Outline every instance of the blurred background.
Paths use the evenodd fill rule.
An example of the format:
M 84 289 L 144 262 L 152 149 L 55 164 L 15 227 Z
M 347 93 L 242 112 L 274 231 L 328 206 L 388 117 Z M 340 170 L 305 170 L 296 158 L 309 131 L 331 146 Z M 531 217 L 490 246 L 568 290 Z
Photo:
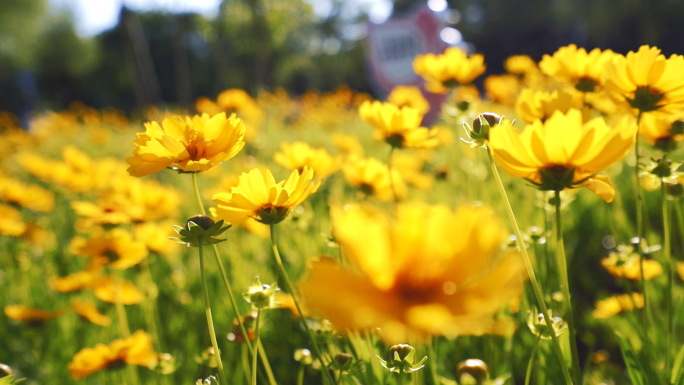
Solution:
M 502 60 L 513 54 L 527 54 L 536 60 L 564 45 L 572 43 L 588 48 L 610 48 L 623 54 L 644 44 L 657 45 L 667 55 L 684 52 L 684 1 L 677 0 L 373 0 L 1 0 L 0 9 L 0 110 L 11 111 L 24 119 L 31 110 L 63 109 L 76 100 L 97 108 L 112 107 L 128 112 L 144 106 L 163 104 L 191 108 L 199 96 L 213 97 L 226 88 L 242 88 L 254 95 L 261 89 L 271 90 L 280 86 L 295 96 L 311 89 L 330 91 L 344 84 L 355 90 L 377 94 L 382 92 L 372 77 L 368 61 L 368 33 L 372 27 L 414 12 L 421 7 L 429 9 L 440 24 L 439 32 L 430 37 L 446 45 L 460 45 L 470 50 L 484 53 L 489 74 L 502 73 Z

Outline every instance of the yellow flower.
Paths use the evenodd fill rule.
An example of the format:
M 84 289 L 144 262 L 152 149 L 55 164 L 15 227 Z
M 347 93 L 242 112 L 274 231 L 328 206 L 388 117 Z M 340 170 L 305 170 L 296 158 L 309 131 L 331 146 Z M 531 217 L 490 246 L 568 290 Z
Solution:
M 20 212 L 13 207 L 5 204 L 0 204 L 0 234 L 10 236 L 20 236 L 25 233 L 27 229 L 27 225 L 23 221 Z
M 432 174 L 424 172 L 423 171 L 427 158 L 426 154 L 421 154 L 401 152 L 396 154 L 392 157 L 392 168 L 397 170 L 402 176 L 405 182 L 425 191 L 429 191 L 433 187 L 435 180 L 434 176 Z
M 359 189 L 362 194 L 374 197 L 379 200 L 388 202 L 394 200 L 392 186 L 393 184 L 397 199 L 403 199 L 407 194 L 407 189 L 404 181 L 398 170 L 392 169 L 391 180 L 389 169 L 385 164 L 374 158 L 366 158 L 364 159 L 353 157 L 345 162 L 342 169 L 346 180 L 351 186 Z
M 298 206 L 319 188 L 321 181 L 313 181 L 313 170 L 305 166 L 301 173 L 297 170 L 293 171 L 287 180 L 277 183 L 269 169 L 264 173 L 257 169 L 252 170 L 248 173 L 244 173 L 240 176 L 238 186 L 232 188 L 230 193 L 219 193 L 213 196 L 213 200 L 218 206 L 211 209 L 212 215 L 229 223 L 240 223 L 252 218 L 266 224 L 275 224 L 286 218 L 292 210 Z
M 85 300 L 73 299 L 70 304 L 72 308 L 77 314 L 96 325 L 103 326 L 109 326 L 111 323 L 111 318 L 100 313 L 94 303 L 90 301 Z
M 684 57 L 679 55 L 673 55 L 667 59 L 660 52 L 657 47 L 641 46 L 637 52 L 630 51 L 627 56 L 615 55 L 603 66 L 604 84 L 605 88 L 620 99 L 629 102 L 630 106 L 642 112 L 656 111 L 669 112 L 676 112 L 684 107 Z
M 274 158 L 275 162 L 290 170 L 297 170 L 301 171 L 307 166 L 312 169 L 316 178 L 324 179 L 337 172 L 340 166 L 340 159 L 332 157 L 324 148 L 315 149 L 303 142 L 297 141 L 293 143 L 281 143 L 280 147 L 282 151 L 275 153 Z
M 235 113 L 239 118 L 244 119 L 245 127 L 245 139 L 253 140 L 256 135 L 258 129 L 264 119 L 263 112 L 254 99 L 246 92 L 240 89 L 229 89 L 220 93 L 217 98 L 216 103 L 206 98 L 199 98 L 196 103 L 196 108 L 199 113 L 213 115 L 221 113 Z
M 681 120 L 684 116 L 680 113 L 667 116 L 663 116 L 660 114 L 646 113 L 642 115 L 639 130 L 640 136 L 646 140 L 649 144 L 658 146 L 660 148 L 667 148 L 684 139 L 684 124 Z
M 55 205 L 54 195 L 49 191 L 37 185 L 27 184 L 5 175 L 0 174 L 0 199 L 10 203 L 14 203 L 26 208 L 36 211 L 43 212 L 49 212 L 53 210 Z
M 634 292 L 631 297 L 629 295 L 625 294 L 613 296 L 606 299 L 597 301 L 595 305 L 596 308 L 592 311 L 592 317 L 599 319 L 606 319 L 614 316 L 623 311 L 633 311 L 635 307 L 641 309 L 644 305 L 643 295 Z
M 395 86 L 387 97 L 387 101 L 399 107 L 405 107 L 403 106 L 411 107 L 417 110 L 419 114 L 424 115 L 430 110 L 430 105 L 427 99 L 423 95 L 420 89 L 414 86 Z
M 602 266 L 612 275 L 619 278 L 626 278 L 632 280 L 641 280 L 641 274 L 640 259 L 637 253 L 628 253 L 624 255 L 615 252 L 611 252 L 608 257 L 602 259 L 601 262 Z M 658 277 L 663 274 L 663 267 L 658 261 L 651 259 L 644 259 L 643 263 L 644 275 L 644 280 L 650 280 Z
M 235 156 L 244 146 L 243 138 L 245 133 L 244 123 L 233 114 L 228 118 L 222 113 L 211 117 L 207 114 L 185 117 L 175 116 L 163 120 L 161 125 L 156 122 L 145 123 L 146 132 L 136 134 L 134 156 L 126 159 L 130 166 L 128 170 L 130 175 L 139 177 L 155 173 L 169 167 L 187 172 L 194 172 L 205 171 Z
M 383 338 L 392 342 L 405 340 L 411 336 L 423 337 L 428 333 L 452 337 L 460 335 L 479 335 L 491 332 L 497 325 L 493 317 L 521 292 L 523 278 L 522 261 L 517 253 L 509 252 L 497 257 L 508 232 L 489 208 L 463 206 L 454 212 L 445 206 L 431 206 L 421 203 L 398 205 L 394 220 L 378 209 L 353 206 L 345 210 L 333 209 L 333 234 L 347 257 L 358 270 L 359 274 L 349 272 L 330 260 L 324 259 L 313 263 L 309 278 L 301 287 L 308 308 L 330 320 L 338 329 L 348 330 L 380 327 Z
M 84 270 L 62 277 L 52 277 L 49 281 L 50 288 L 63 293 L 82 290 L 89 287 L 101 277 L 100 274 L 99 269 L 95 270 Z
M 408 107 L 398 107 L 390 103 L 384 103 L 376 101 L 372 102 L 366 101 L 360 106 L 359 110 L 360 118 L 375 128 L 375 138 L 384 141 L 397 148 L 430 148 L 438 145 L 438 141 L 435 137 L 438 130 L 432 130 L 420 126 L 423 117 L 416 108 Z
M 559 191 L 581 185 L 591 190 L 608 202 L 612 201 L 615 191 L 607 177 L 596 174 L 612 165 L 627 155 L 635 140 L 636 127 L 625 118 L 612 129 L 608 128 L 603 119 L 599 117 L 583 124 L 581 112 L 572 108 L 565 115 L 557 111 L 543 123 L 538 120 L 525 128 L 522 134 L 517 133 L 508 120 L 504 119 L 500 125 L 491 130 L 489 144 L 496 162 L 510 175 L 526 179 L 540 186 L 541 190 Z
M 520 87 L 520 82 L 516 76 L 512 75 L 490 75 L 485 79 L 484 84 L 487 96 L 490 100 L 501 103 L 505 105 L 512 106 L 515 104 Z
M 517 115 L 528 124 L 540 119 L 543 123 L 548 118 L 556 111 L 566 114 L 571 109 L 582 109 L 583 104 L 582 99 L 577 97 L 577 93 L 573 94 L 566 91 L 555 91 L 551 92 L 537 91 L 530 89 L 523 89 L 516 101 L 515 106 Z
M 158 360 L 158 355 L 153 348 L 150 335 L 138 329 L 134 334 L 127 338 L 114 340 L 108 345 L 98 344 L 93 348 L 84 348 L 76 354 L 68 365 L 69 370 L 74 379 L 81 379 L 101 370 L 105 370 L 109 367 L 116 367 L 118 363 L 122 363 L 147 367 L 151 367 L 155 366 Z
M 107 232 L 99 231 L 94 233 L 91 237 L 87 239 L 80 237 L 73 238 L 69 247 L 69 251 L 74 254 L 91 258 L 91 263 L 93 267 L 108 265 L 111 269 L 122 270 L 131 267 L 139 263 L 148 256 L 148 250 L 145 244 L 139 241 L 135 241 L 129 232 L 119 227 Z
M 136 285 L 129 281 L 119 278 L 105 277 L 92 282 L 89 288 L 93 293 L 96 298 L 105 302 L 112 303 L 117 303 L 117 295 L 119 296 L 122 304 L 127 305 L 133 305 L 141 303 L 145 299 L 145 295 L 143 293 Z
M 31 308 L 24 305 L 8 305 L 4 307 L 4 312 L 7 317 L 16 321 L 23 322 L 42 322 L 62 315 L 63 311 L 47 311 L 40 309 Z
M 527 73 L 537 71 L 537 65 L 535 61 L 530 57 L 526 55 L 514 55 L 507 58 L 504 63 L 504 67 L 508 73 L 516 75 L 522 75 Z
M 171 240 L 169 238 L 177 235 L 172 226 L 173 222 L 172 221 L 160 222 L 162 223 L 152 222 L 138 224 L 133 227 L 133 233 L 137 241 L 144 243 L 149 250 L 168 257 L 178 251 L 179 245 L 178 243 Z
M 332 144 L 336 147 L 338 151 L 345 155 L 353 155 L 364 156 L 364 147 L 355 136 L 347 134 L 337 132 L 332 134 L 331 139 Z
M 426 89 L 431 92 L 438 93 L 446 93 L 449 88 L 458 84 L 466 84 L 471 82 L 485 72 L 484 56 L 480 54 L 476 54 L 469 57 L 464 51 L 456 47 L 448 47 L 443 54 L 437 55 L 431 53 L 416 56 L 413 62 L 413 66 L 414 72 L 426 80 Z
M 604 66 L 615 54 L 610 50 L 601 51 L 598 47 L 588 53 L 584 48 L 579 48 L 572 43 L 571 45 L 559 48 L 552 56 L 544 55 L 540 61 L 539 66 L 543 73 L 563 81 L 571 83 L 579 90 L 583 92 L 593 92 L 595 88 L 600 82 Z

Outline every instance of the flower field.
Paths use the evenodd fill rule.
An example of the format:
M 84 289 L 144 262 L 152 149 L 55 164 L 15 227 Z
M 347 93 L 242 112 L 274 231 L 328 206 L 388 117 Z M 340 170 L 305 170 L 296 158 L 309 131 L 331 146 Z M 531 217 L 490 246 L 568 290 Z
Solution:
M 520 384 L 684 384 L 684 313 L 678 306 L 684 299 L 684 229 L 682 152 L 677 146 L 684 136 L 684 55 L 663 56 L 658 48 L 645 46 L 624 55 L 608 50 L 586 50 L 570 44 L 536 61 L 524 55 L 507 58 L 503 75 L 486 75 L 486 57 L 457 49 L 417 56 L 412 64 L 428 92 L 445 95 L 442 106 L 431 106 L 418 87 L 396 87 L 384 102 L 342 86 L 333 93 L 308 92 L 295 97 L 280 89 L 251 95 L 237 88 L 197 100 L 192 112 L 159 106 L 127 113 L 75 103 L 63 111 L 33 113 L 25 126 L 11 113 L 0 113 L 0 374 L 0 385 L 22 384 L 221 384 L 429 385 Z M 424 117 L 437 107 L 434 122 Z

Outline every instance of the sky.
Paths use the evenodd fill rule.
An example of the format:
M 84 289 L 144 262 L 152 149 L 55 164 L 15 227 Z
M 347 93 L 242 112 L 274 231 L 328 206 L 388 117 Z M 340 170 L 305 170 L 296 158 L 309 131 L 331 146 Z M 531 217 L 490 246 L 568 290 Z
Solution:
M 79 35 L 85 37 L 92 37 L 117 25 L 120 10 L 123 5 L 131 9 L 139 11 L 164 11 L 176 13 L 189 12 L 195 12 L 211 18 L 217 15 L 221 0 L 49 0 L 49 4 L 55 9 L 67 11 L 73 15 L 76 28 Z M 344 3 L 344 7 L 348 9 L 348 13 L 356 13 L 362 11 L 367 12 L 371 21 L 378 23 L 384 22 L 390 15 L 392 11 L 392 0 L 349 0 Z M 320 17 L 326 17 L 332 11 L 332 0 L 304 0 L 312 5 L 314 13 Z M 445 0 L 431 0 L 439 2 Z

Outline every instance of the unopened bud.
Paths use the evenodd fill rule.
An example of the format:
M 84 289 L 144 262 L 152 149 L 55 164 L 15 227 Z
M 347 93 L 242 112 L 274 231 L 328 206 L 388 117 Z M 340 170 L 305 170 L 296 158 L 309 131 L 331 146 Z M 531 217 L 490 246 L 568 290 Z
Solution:
M 215 224 L 214 220 L 210 217 L 205 215 L 196 215 L 186 220 L 186 229 L 190 232 L 190 224 L 191 222 L 195 224 L 204 230 L 208 230 Z
M 456 375 L 459 382 L 465 384 L 469 383 L 475 385 L 485 384 L 489 377 L 488 367 L 485 362 L 479 359 L 468 359 L 457 364 Z

